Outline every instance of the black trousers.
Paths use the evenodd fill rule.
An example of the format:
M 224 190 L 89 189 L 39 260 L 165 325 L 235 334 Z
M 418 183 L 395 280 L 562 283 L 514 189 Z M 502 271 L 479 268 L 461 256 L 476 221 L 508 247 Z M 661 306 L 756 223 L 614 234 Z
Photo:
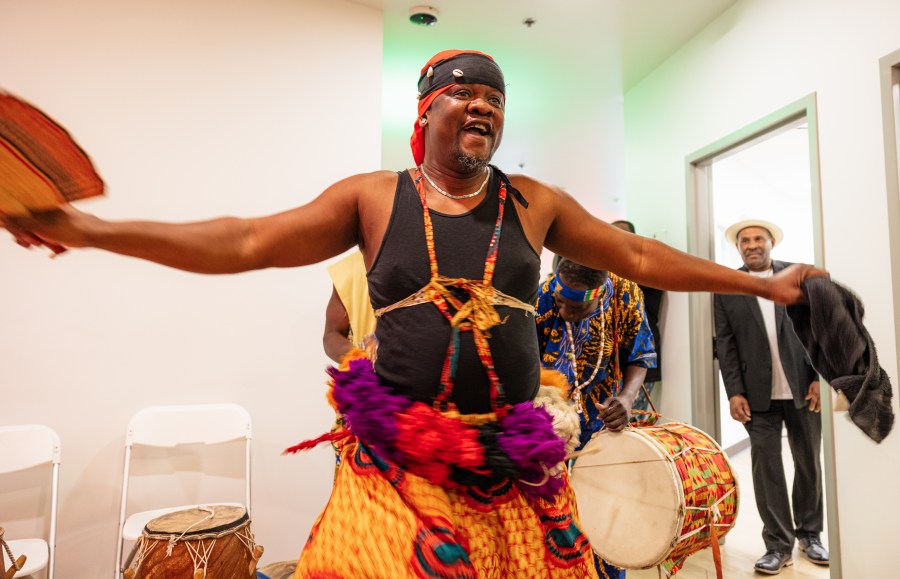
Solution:
M 793 400 L 773 400 L 768 411 L 752 411 L 750 421 L 744 425 L 750 436 L 752 473 L 755 498 L 764 527 L 762 534 L 766 549 L 791 553 L 796 538 L 807 537 L 819 538 L 823 528 L 823 495 L 820 452 L 821 444 L 821 414 L 810 412 L 807 407 L 796 409 Z M 786 429 L 794 466 L 793 487 L 790 502 L 782 457 L 782 424 Z

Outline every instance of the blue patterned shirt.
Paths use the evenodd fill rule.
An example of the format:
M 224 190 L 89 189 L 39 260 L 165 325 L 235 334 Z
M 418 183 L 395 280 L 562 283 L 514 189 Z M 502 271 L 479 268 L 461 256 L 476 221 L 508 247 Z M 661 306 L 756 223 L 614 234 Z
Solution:
M 536 305 L 536 322 L 542 366 L 560 371 L 567 379 L 572 389 L 577 376 L 579 385 L 583 385 L 581 405 L 582 432 L 579 449 L 602 427 L 598 406 L 609 397 L 618 395 L 622 387 L 623 370 L 620 363 L 651 368 L 656 367 L 657 358 L 652 335 L 644 313 L 643 295 L 637 284 L 610 272 L 596 310 L 579 322 L 571 324 L 574 344 L 574 362 L 569 354 L 573 352 L 565 321 L 561 318 L 550 285 L 553 276 L 548 277 L 541 286 Z

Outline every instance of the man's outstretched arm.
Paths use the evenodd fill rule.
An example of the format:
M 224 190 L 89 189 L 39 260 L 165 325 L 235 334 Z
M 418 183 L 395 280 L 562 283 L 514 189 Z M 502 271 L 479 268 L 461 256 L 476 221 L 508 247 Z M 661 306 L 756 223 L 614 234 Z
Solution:
M 823 271 L 808 265 L 797 265 L 786 268 L 771 278 L 755 277 L 682 252 L 655 240 L 622 231 L 591 215 L 568 194 L 556 189 L 549 197 L 552 201 L 544 206 L 552 216 L 544 243 L 547 248 L 584 265 L 597 269 L 607 269 L 635 282 L 664 290 L 683 291 L 706 291 L 719 293 L 756 295 L 783 304 L 793 304 L 804 300 L 799 284 L 809 276 L 828 275 Z
M 26 247 L 53 244 L 65 247 L 92 247 L 151 261 L 179 269 L 200 273 L 233 273 L 270 267 L 289 267 L 310 264 L 335 256 L 359 242 L 358 193 L 378 178 L 375 174 L 355 176 L 336 183 L 307 205 L 269 216 L 256 218 L 227 217 L 192 223 L 167 223 L 148 221 L 107 221 L 68 206 L 27 218 L 3 218 L 0 224 L 11 232 L 18 243 Z

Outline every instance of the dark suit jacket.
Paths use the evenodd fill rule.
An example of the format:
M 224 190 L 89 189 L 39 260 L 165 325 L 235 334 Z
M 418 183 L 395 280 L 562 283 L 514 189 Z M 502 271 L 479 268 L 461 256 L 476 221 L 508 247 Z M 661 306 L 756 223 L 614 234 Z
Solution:
M 756 296 L 714 294 L 717 356 L 728 398 L 742 393 L 748 400 L 751 411 L 767 411 L 770 405 L 772 381 L 771 354 L 762 314 Z M 805 351 L 786 314 L 784 306 L 775 305 L 775 317 L 779 355 L 793 395 L 795 406 L 800 409 L 808 403 L 804 400 L 811 382 L 818 378 L 808 360 Z M 776 273 L 791 264 L 773 260 L 773 269 Z M 748 271 L 746 267 L 741 267 L 741 271 Z
M 659 317 L 662 299 L 664 294 L 662 290 L 642 285 L 640 287 L 644 295 L 644 303 L 645 315 L 648 325 L 653 336 L 654 344 L 657 356 L 656 367 L 647 369 L 646 377 L 644 378 L 645 382 L 656 382 L 661 380 L 661 337 L 659 327 Z

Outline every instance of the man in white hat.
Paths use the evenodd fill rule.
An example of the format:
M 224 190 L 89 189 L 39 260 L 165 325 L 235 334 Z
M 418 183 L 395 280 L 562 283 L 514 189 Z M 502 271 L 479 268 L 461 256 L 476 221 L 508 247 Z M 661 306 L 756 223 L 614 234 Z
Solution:
M 763 298 L 715 294 L 715 312 L 717 355 L 733 418 L 744 425 L 750 436 L 753 482 L 757 505 L 764 526 L 762 534 L 767 550 L 754 566 L 757 573 L 776 574 L 793 562 L 791 555 L 796 538 L 807 560 L 820 565 L 828 565 L 829 557 L 819 538 L 823 525 L 823 499 L 820 456 L 821 428 L 819 381 L 783 307 Z M 727 240 L 735 244 L 745 264 L 739 269 L 758 277 L 769 277 L 791 264 L 771 260 L 771 249 L 783 239 L 783 233 L 776 225 L 762 220 L 743 220 L 729 227 L 725 233 Z M 795 469 L 792 494 L 793 508 L 789 499 L 781 452 L 781 436 L 783 425 L 787 431 Z

